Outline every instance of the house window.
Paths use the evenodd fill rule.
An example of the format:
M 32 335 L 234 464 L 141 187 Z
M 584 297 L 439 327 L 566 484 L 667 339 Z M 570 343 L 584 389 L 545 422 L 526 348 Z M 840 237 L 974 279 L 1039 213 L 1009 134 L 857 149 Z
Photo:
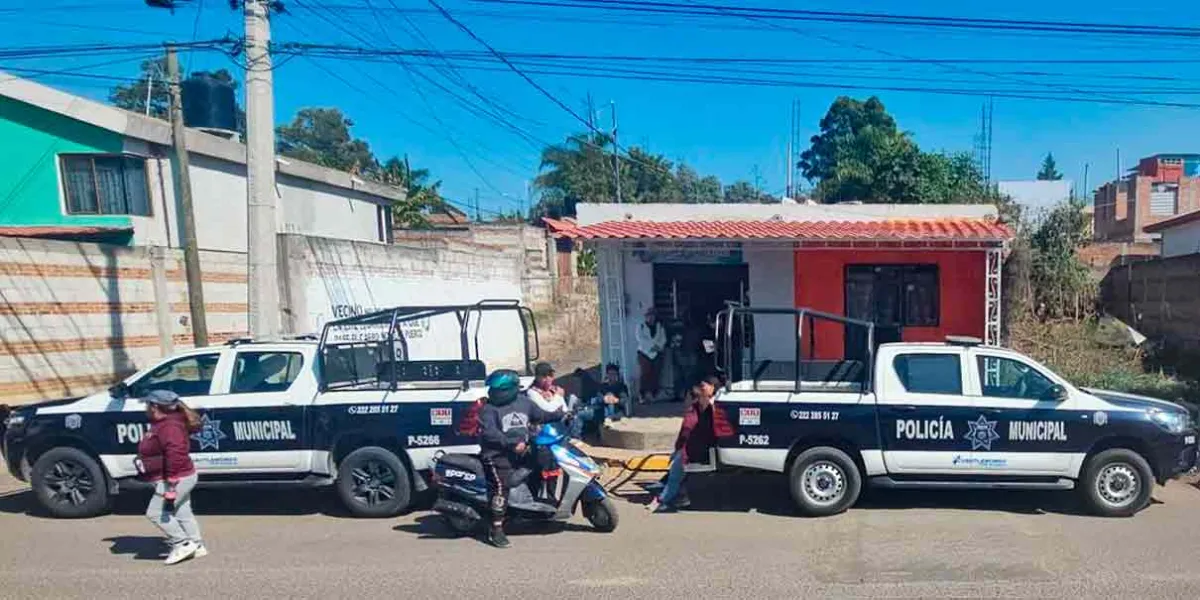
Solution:
M 66 210 L 68 214 L 87 215 L 122 215 L 151 216 L 149 193 L 144 158 L 130 155 L 65 155 L 60 158 L 66 199 Z
M 846 267 L 845 285 L 846 312 L 849 317 L 871 321 L 884 326 L 936 327 L 939 323 L 939 277 L 937 265 L 851 265 Z

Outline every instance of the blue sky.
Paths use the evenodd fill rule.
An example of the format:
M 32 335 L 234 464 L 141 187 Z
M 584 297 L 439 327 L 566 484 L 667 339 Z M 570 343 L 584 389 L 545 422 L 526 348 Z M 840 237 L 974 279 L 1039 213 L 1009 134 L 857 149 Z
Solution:
M 894 57 L 948 59 L 1137 59 L 1144 64 L 1106 65 L 1027 65 L 969 63 L 952 65 L 832 65 L 795 67 L 810 81 L 868 86 L 952 87 L 1036 93 L 1082 86 L 1111 88 L 1087 97 L 1138 98 L 1200 103 L 1200 95 L 1135 95 L 1146 87 L 1191 87 L 1187 82 L 1133 80 L 1127 76 L 1186 77 L 1195 64 L 1155 64 L 1160 59 L 1200 57 L 1200 43 L 1175 39 L 921 30 L 861 25 L 794 23 L 779 29 L 733 17 L 701 20 L 577 10 L 569 11 L 447 0 L 444 6 L 500 51 L 615 55 L 859 59 Z M 281 63 L 275 72 L 277 121 L 286 121 L 303 106 L 338 106 L 355 121 L 355 134 L 368 140 L 380 156 L 407 154 L 414 165 L 430 169 L 449 197 L 465 205 L 478 189 L 484 211 L 517 210 L 538 167 L 538 149 L 508 130 L 464 110 L 442 92 L 394 63 L 298 58 Z M 866 97 L 873 90 L 796 87 L 761 87 L 531 75 L 539 83 L 582 115 L 589 91 L 599 108 L 617 103 L 622 145 L 636 144 L 720 177 L 725 184 L 759 175 L 764 189 L 779 194 L 784 188 L 790 102 L 800 101 L 803 141 L 816 132 L 818 120 L 838 94 Z M 1089 188 L 1115 176 L 1119 149 L 1125 169 L 1149 153 L 1200 151 L 1189 140 L 1200 139 L 1200 111 L 1193 109 L 995 98 L 992 176 L 996 179 L 1032 178 L 1045 152 L 1052 151 L 1065 175 L 1081 184 L 1087 164 Z M 151 42 L 241 35 L 241 13 L 229 10 L 226 0 L 197 0 L 175 13 L 147 8 L 141 0 L 45 0 L 24 13 L 3 10 L 28 4 L 25 0 L 0 0 L 0 21 L 5 49 L 50 44 Z M 387 0 L 301 0 L 273 20 L 275 41 L 365 45 L 324 20 L 332 17 L 376 46 L 423 47 L 415 28 L 440 51 L 484 49 L 431 10 L 425 0 L 393 0 L 412 21 L 406 23 Z M 978 7 L 956 2 L 862 0 L 851 8 L 840 2 L 781 2 L 720 0 L 728 4 L 950 16 L 1188 26 L 1197 24 L 1179 5 L 1119 3 L 1108 0 L 1043 2 L 1017 0 Z M 921 92 L 877 91 L 887 107 L 925 150 L 971 151 L 986 95 L 952 96 Z M 522 115 L 517 124 L 539 141 L 558 141 L 583 126 L 509 70 L 459 71 L 480 93 Z M 0 59 L 0 68 L 60 69 L 82 67 L 102 60 L 84 57 L 54 60 Z M 96 98 L 104 98 L 110 82 L 44 75 L 43 82 Z M 183 61 L 192 69 L 238 68 L 226 56 L 198 52 Z M 136 76 L 136 60 L 127 63 L 86 69 L 87 73 Z M 442 73 L 413 64 L 427 76 L 444 82 Z M 385 32 L 368 4 L 378 7 Z M 607 128 L 609 115 L 603 111 L 598 122 Z M 354 85 L 354 89 L 328 73 L 328 69 Z

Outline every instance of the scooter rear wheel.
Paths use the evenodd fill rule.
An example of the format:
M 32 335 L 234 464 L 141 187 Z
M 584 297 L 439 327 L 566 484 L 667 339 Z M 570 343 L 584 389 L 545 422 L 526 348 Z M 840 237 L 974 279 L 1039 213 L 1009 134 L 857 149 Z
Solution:
M 597 501 L 585 502 L 582 507 L 582 511 L 584 516 L 598 531 L 606 533 L 612 532 L 617 528 L 619 521 L 617 509 L 615 504 L 612 499 L 607 497 Z

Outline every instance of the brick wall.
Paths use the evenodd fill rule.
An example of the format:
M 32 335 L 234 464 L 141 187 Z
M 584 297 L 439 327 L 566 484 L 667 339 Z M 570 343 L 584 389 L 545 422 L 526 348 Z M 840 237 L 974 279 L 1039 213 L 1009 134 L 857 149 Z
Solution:
M 85 394 L 112 383 L 118 377 L 145 367 L 162 356 L 191 345 L 191 326 L 181 251 L 144 247 L 125 247 L 0 237 L 0 403 L 13 403 L 37 399 Z M 246 332 L 246 268 L 244 255 L 201 252 L 210 340 L 218 342 Z

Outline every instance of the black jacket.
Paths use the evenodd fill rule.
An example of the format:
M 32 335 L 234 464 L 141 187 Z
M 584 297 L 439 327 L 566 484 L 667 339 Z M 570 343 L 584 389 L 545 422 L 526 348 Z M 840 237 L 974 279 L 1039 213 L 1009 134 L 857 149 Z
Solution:
M 518 444 L 529 442 L 532 423 L 558 422 L 565 414 L 561 412 L 547 413 L 531 401 L 526 393 L 522 392 L 511 402 L 504 404 L 496 404 L 490 401 L 481 408 L 479 418 L 479 435 L 482 454 L 491 455 L 513 452 Z

